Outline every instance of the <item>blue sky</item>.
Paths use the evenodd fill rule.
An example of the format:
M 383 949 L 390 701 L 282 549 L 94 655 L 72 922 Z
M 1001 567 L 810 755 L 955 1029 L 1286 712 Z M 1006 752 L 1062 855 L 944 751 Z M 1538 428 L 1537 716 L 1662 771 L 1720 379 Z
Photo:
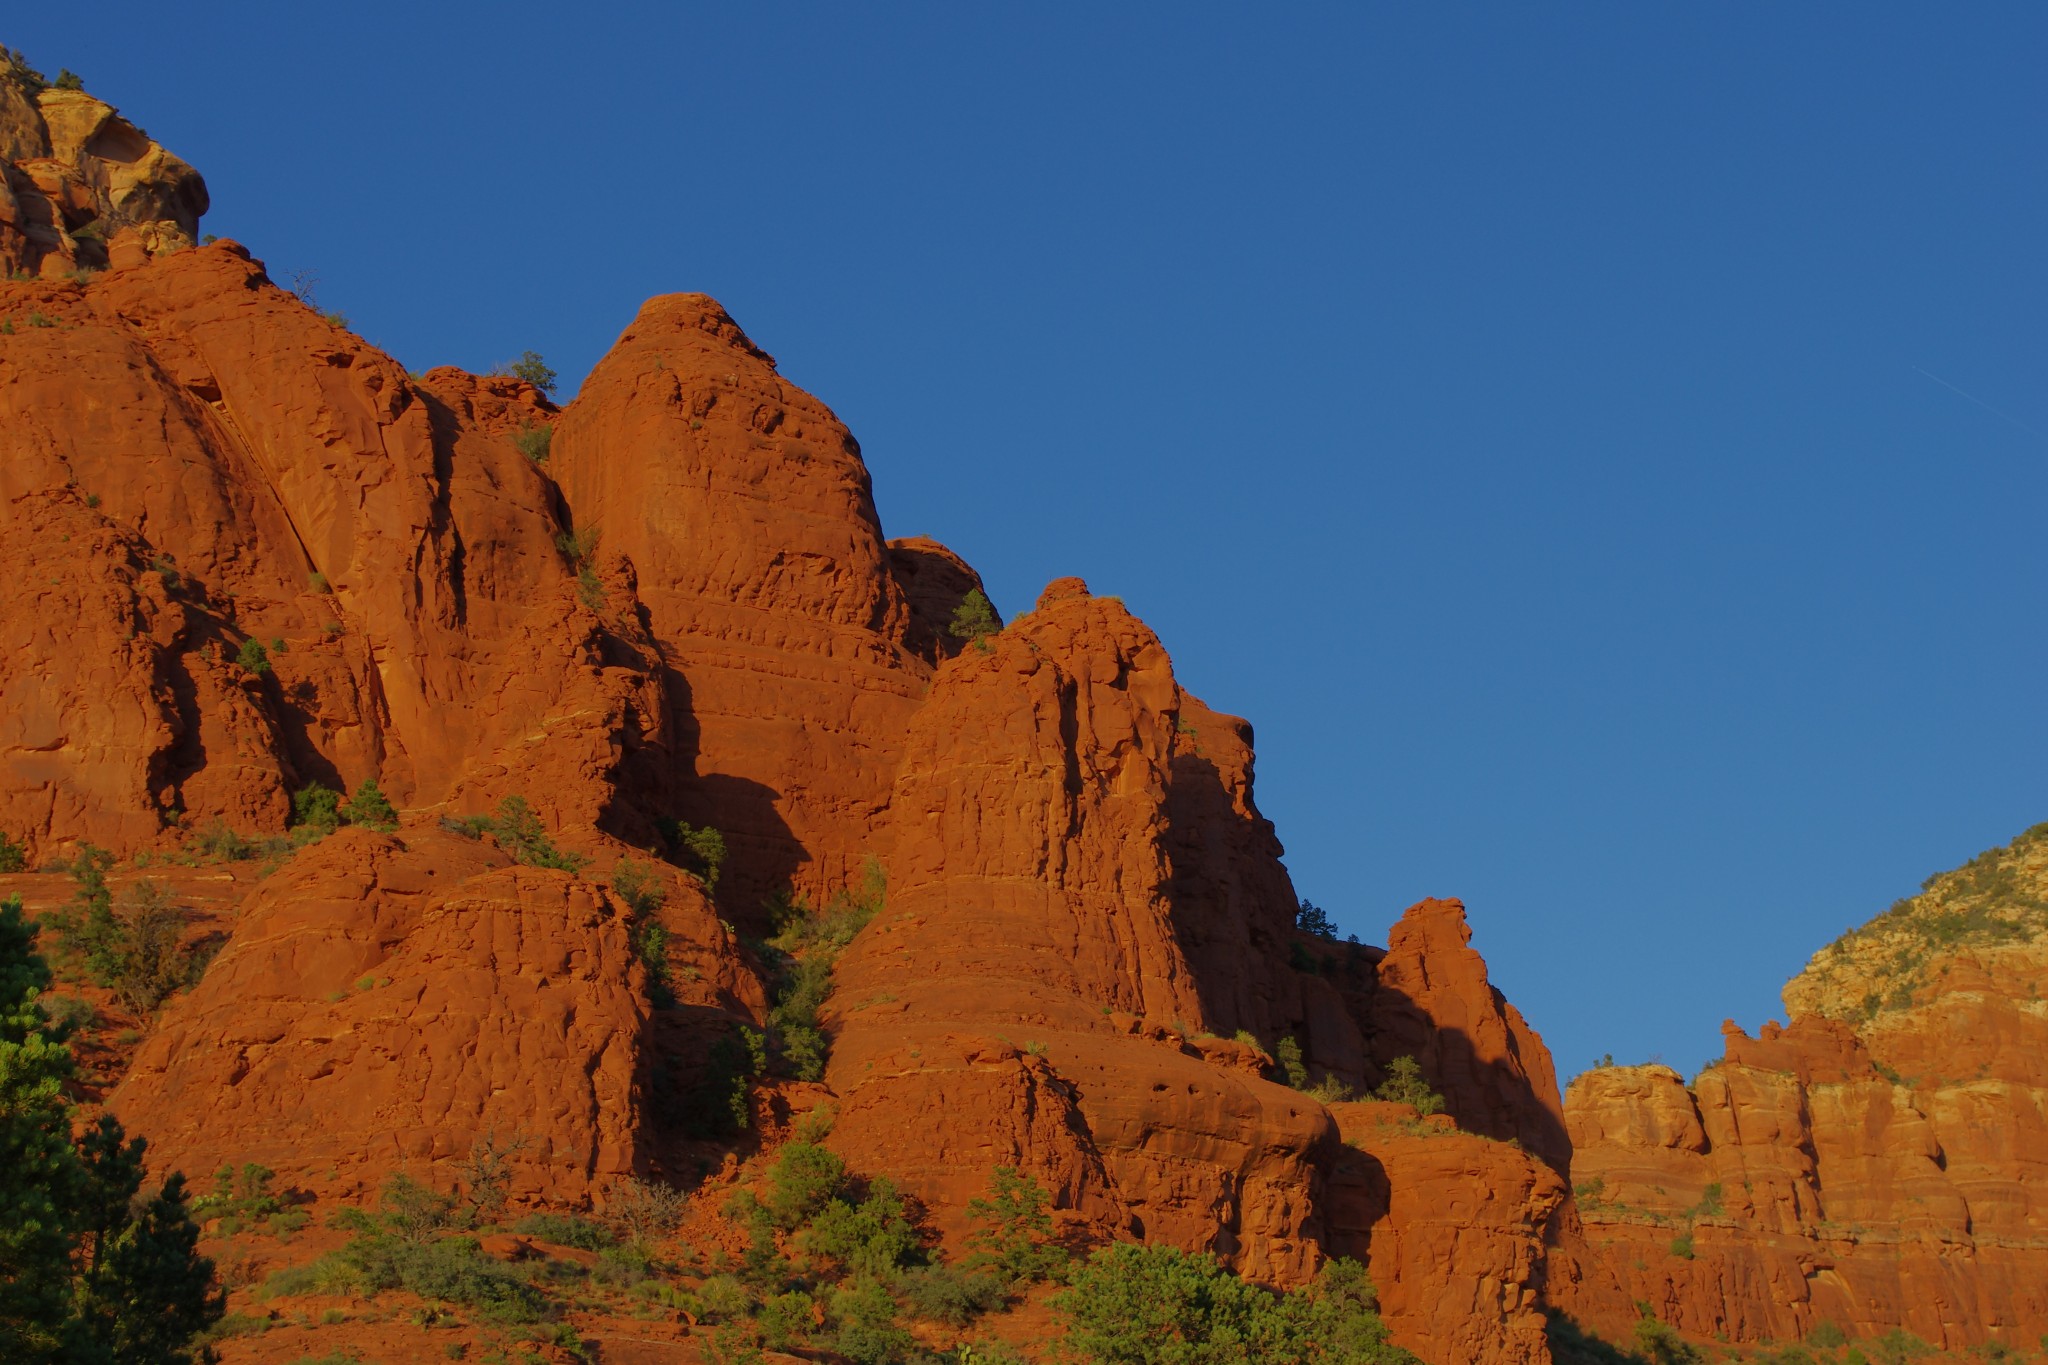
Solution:
M 244 240 L 278 275 L 317 271 L 322 301 L 411 366 L 490 366 L 535 347 L 574 385 L 653 292 L 707 290 L 862 438 L 888 532 L 935 534 L 972 559 L 1011 614 L 1062 573 L 1122 596 L 1164 636 L 1190 689 L 1257 725 L 1260 793 L 1301 890 L 1369 941 L 1422 895 L 1462 895 L 1495 976 L 1575 1073 L 1601 1052 L 1697 1068 L 1729 1015 L 1754 1028 L 1811 951 L 1941 870 L 2048 817 L 2042 540 L 2048 357 L 2048 106 L 2039 93 L 2048 11 L 2033 5 L 1423 5 L 1241 6 L 400 5 L 103 5 L 11 12 L 0 35 L 51 73 L 69 66 L 209 177 L 212 231 Z

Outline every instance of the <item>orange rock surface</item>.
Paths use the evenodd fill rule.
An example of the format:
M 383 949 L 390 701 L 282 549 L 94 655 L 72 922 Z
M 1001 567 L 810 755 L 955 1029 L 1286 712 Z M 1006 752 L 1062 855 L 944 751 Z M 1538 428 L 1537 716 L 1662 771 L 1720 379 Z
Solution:
M 1594 1259 L 1664 1320 L 1691 1334 L 1743 1341 L 1800 1339 L 1824 1321 L 1867 1336 L 1899 1328 L 1951 1350 L 1988 1342 L 2032 1344 L 2048 1329 L 2048 1069 L 2048 1032 L 2037 999 L 2048 978 L 2048 953 L 2032 947 L 1959 951 L 1911 1004 L 1856 1026 L 1819 1016 L 1796 1017 L 1788 1029 L 1770 1023 L 1756 1039 L 1729 1024 L 1725 1060 L 1703 1071 L 1690 1087 L 1667 1067 L 1603 1067 L 1575 1079 L 1566 1095 L 1579 1207 Z
M 275 847 L 276 872 L 171 872 L 219 957 L 151 1021 L 131 1060 L 96 1032 L 86 1096 L 105 1099 L 168 1168 L 260 1161 L 295 1191 L 358 1204 L 394 1172 L 451 1189 L 479 1137 L 508 1143 L 515 1200 L 598 1206 L 630 1174 L 737 1190 L 811 1106 L 835 1110 L 829 1142 L 858 1174 L 894 1176 L 953 1245 L 999 1164 L 1034 1174 L 1074 1240 L 1142 1239 L 1213 1252 L 1251 1278 L 1291 1286 L 1333 1254 L 1367 1261 L 1396 1339 L 1434 1364 L 1541 1365 L 1550 1308 L 1625 1334 L 1639 1302 L 1692 1337 L 1789 1341 L 1826 1319 L 1865 1334 L 1898 1325 L 1951 1348 L 2048 1332 L 2048 956 L 2028 914 L 1981 898 L 2048 871 L 2048 834 L 1824 953 L 1787 992 L 1793 1024 L 1727 1035 L 1727 1059 L 1688 1084 L 1665 1067 L 1599 1068 L 1561 1096 L 1542 1039 L 1492 985 L 1457 900 L 1409 908 L 1383 950 L 1305 932 L 1276 832 L 1254 803 L 1252 727 L 1183 691 L 1162 642 L 1116 600 L 1059 578 L 1029 612 L 971 645 L 949 629 L 979 575 L 936 540 L 885 539 L 855 437 L 703 294 L 651 299 L 565 408 L 519 378 L 405 369 L 274 283 L 238 244 L 193 245 L 207 196 L 198 175 L 97 99 L 0 76 L 0 519 L 18 570 L 0 581 L 0 830 L 46 868 L 91 841 L 127 857 L 123 887 L 216 821 L 247 835 L 279 835 L 307 783 L 355 790 L 373 778 L 401 809 L 400 828 Z M 820 1019 L 833 1044 L 823 1083 L 754 1077 L 745 1133 L 706 1139 L 676 1117 L 719 1043 L 771 1020 L 773 908 L 848 888 L 871 858 L 887 871 L 885 905 L 839 956 Z M 484 812 L 522 794 L 581 871 L 531 867 L 440 817 Z M 609 1358 L 699 1359 L 688 1322 L 592 1333 Z M 1359 1098 L 1412 1057 L 1443 1112 Z M 230 1347 L 242 1360 L 298 1358 L 307 1339 L 284 1330 Z M 45 914 L 66 894 L 56 876 L 0 878 Z M 726 860 L 672 846 L 676 821 L 722 834 Z M 745 1236 L 700 1206 L 709 1244 L 744 1253 Z M 632 897 L 625 856 L 653 869 L 658 895 Z M 388 1321 L 364 1342 L 409 1350 Z

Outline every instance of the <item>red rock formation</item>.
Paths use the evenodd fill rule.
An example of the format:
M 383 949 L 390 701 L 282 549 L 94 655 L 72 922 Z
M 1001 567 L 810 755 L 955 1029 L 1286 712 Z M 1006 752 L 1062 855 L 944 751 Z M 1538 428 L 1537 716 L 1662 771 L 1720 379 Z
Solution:
M 842 1099 L 833 1141 L 857 1168 L 893 1174 L 947 1216 L 985 1188 L 992 1166 L 1021 1164 L 1096 1227 L 1215 1251 L 1262 1278 L 1299 1279 L 1317 1260 L 1319 1166 L 1335 1136 L 1321 1105 L 1245 1071 L 1211 1064 L 1196 1036 L 1217 1031 L 1182 946 L 1168 845 L 1168 809 L 1183 698 L 1159 641 L 1119 605 L 1067 580 L 982 650 L 968 650 L 945 666 L 910 731 L 891 809 L 890 907 L 841 958 L 830 1020 L 837 1037 L 827 1080 Z M 944 1111 L 944 1130 L 905 1130 L 902 1114 Z
M 0 55 L 0 275 L 39 274 L 47 280 L 113 263 L 132 264 L 192 245 L 209 202 L 204 182 L 195 170 L 144 135 L 112 107 L 82 91 L 45 88 L 26 69 Z
M 1446 1118 L 1423 1119 L 1407 1105 L 1368 1102 L 1332 1105 L 1345 1145 L 1331 1179 L 1330 1250 L 1366 1261 L 1395 1341 L 1429 1361 L 1484 1361 L 1507 1365 L 1547 1365 L 1550 1359 L 1539 1292 L 1543 1282 L 1546 1234 L 1567 1193 L 1558 1173 L 1515 1146 L 1457 1131 Z
M 361 1194 L 395 1170 L 450 1187 L 453 1162 L 489 1131 L 527 1144 L 513 1154 L 515 1196 L 576 1200 L 612 1178 L 641 1169 L 646 1079 L 641 1035 L 649 1019 L 644 980 L 618 906 L 592 885 L 560 872 L 517 867 L 491 846 L 424 828 L 386 836 L 348 829 L 301 855 L 260 889 L 199 987 L 176 999 L 108 1103 L 130 1128 L 150 1137 L 154 1159 L 194 1173 L 252 1160 L 276 1169 L 284 1182 L 328 1194 Z
M 1863 1335 L 1899 1327 L 1952 1350 L 1985 1342 L 2033 1343 L 2048 1326 L 2048 1078 L 2039 1065 L 2048 1041 L 2034 996 L 2048 980 L 2048 955 L 2030 947 L 1958 952 L 1910 1007 L 1885 1012 L 1863 1026 L 1810 1015 L 1753 1039 L 1729 1024 L 1726 1060 L 1702 1072 L 1689 1091 L 1668 1067 L 1602 1068 L 1575 1079 L 1567 1095 L 1580 1207 L 1593 1256 L 1637 1298 L 1688 1333 L 1743 1341 L 1799 1339 L 1824 1320 Z
M 1379 964 L 1371 1008 L 1373 1054 L 1382 1066 L 1399 1056 L 1413 1056 L 1462 1129 L 1500 1139 L 1513 1139 L 1561 1172 L 1569 1168 L 1571 1150 L 1550 1055 L 1540 1039 L 1488 979 L 1484 960 L 1472 949 L 1462 903 L 1455 900 L 1425 900 L 1406 912 L 1391 934 L 1387 954 Z
M 677 764 L 689 774 L 679 815 L 723 829 L 731 854 L 725 890 L 737 913 L 751 917 L 764 894 L 792 884 L 816 898 L 849 883 L 874 849 L 874 828 L 888 795 L 904 730 L 924 690 L 930 667 L 907 646 L 913 620 L 881 533 L 857 442 L 827 407 L 788 382 L 715 300 L 688 293 L 652 299 L 591 374 L 556 426 L 550 464 L 578 524 L 636 564 L 664 664 L 686 682 Z
M 634 751 L 666 740 L 665 677 L 639 619 L 630 566 L 600 562 L 581 584 L 554 544 L 559 531 L 545 478 L 492 429 L 523 399 L 483 384 L 451 401 L 413 386 L 399 366 L 274 287 L 238 247 L 222 244 L 107 273 L 88 284 L 0 284 L 0 315 L 16 323 L 0 340 L 0 501 L 12 535 L 38 544 L 38 574 L 6 581 L 6 627 L 39 666 L 9 673 L 0 719 L 0 822 L 44 856 L 84 838 L 121 850 L 150 845 L 160 828 L 220 816 L 244 831 L 282 828 L 289 790 L 314 779 L 351 787 L 374 776 L 401 805 L 483 804 L 520 789 L 555 820 L 586 826 L 621 798 L 610 779 Z M 266 644 L 273 672 L 257 677 L 227 662 L 251 639 Z M 107 547 L 118 539 L 126 566 L 113 593 L 81 586 L 107 576 Z M 43 633 L 56 620 L 79 623 L 60 641 Z

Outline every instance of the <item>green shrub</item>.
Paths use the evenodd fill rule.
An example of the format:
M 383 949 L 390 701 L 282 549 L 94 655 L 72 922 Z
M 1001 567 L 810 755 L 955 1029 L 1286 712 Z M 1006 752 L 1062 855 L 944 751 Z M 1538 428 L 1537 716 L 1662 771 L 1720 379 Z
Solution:
M 1679 1259 L 1688 1260 L 1694 1259 L 1695 1253 L 1693 1234 L 1686 1232 L 1674 1237 L 1669 1245 L 1670 1254 Z
M 268 649 L 259 641 L 252 638 L 244 641 L 235 657 L 236 664 L 251 675 L 261 676 L 269 674 L 272 670 Z
M 343 1284 L 367 1295 L 398 1288 L 427 1299 L 467 1307 L 486 1319 L 502 1323 L 538 1322 L 550 1308 L 544 1295 L 515 1270 L 485 1255 L 475 1239 L 444 1235 L 455 1222 L 457 1199 L 401 1175 L 392 1177 L 382 1189 L 379 1209 L 373 1214 L 344 1209 L 334 1222 L 355 1235 L 312 1276 L 315 1285 Z
M 679 819 L 661 822 L 659 831 L 672 854 L 684 862 L 687 869 L 697 876 L 708 891 L 715 891 L 722 865 L 727 855 L 727 848 L 722 832 L 710 826 L 694 827 Z
M 60 1040 L 67 1039 L 84 1029 L 90 1028 L 97 1018 L 96 1006 L 79 996 L 43 994 L 36 1002 L 48 1023 L 49 1031 Z
M 1335 926 L 1325 911 L 1303 898 L 1299 902 L 1296 918 L 1296 927 L 1323 939 L 1335 941 L 1336 935 Z
M 968 1268 L 987 1268 L 1010 1284 L 1033 1283 L 1059 1276 L 1064 1270 L 1070 1257 L 1055 1241 L 1048 1193 L 1034 1178 L 1006 1165 L 992 1171 L 989 1195 L 969 1200 L 964 1213 L 973 1230 L 966 1239 Z
M 315 781 L 292 795 L 292 826 L 323 836 L 334 832 L 341 822 L 340 805 L 342 794 Z
M 518 452 L 536 464 L 544 464 L 551 452 L 552 426 L 523 423 L 513 434 L 512 441 Z
M 986 650 L 985 638 L 1001 632 L 1003 626 L 989 599 L 980 588 L 970 590 L 954 612 L 947 632 L 953 637 L 970 643 Z
M 349 800 L 337 807 L 338 816 L 350 824 L 376 831 L 396 830 L 398 822 L 396 810 L 381 791 L 375 779 L 366 779 Z
M 797 1291 L 790 1291 L 764 1299 L 755 1317 L 763 1335 L 763 1344 L 773 1350 L 786 1351 L 806 1345 L 814 1327 L 816 1302 L 810 1294 Z
M 1847 1337 L 1842 1328 L 1831 1320 L 1823 1319 L 1818 1321 L 1805 1337 L 1806 1343 L 1819 1348 L 1832 1350 L 1847 1344 Z
M 784 900 L 770 910 L 780 930 L 767 946 L 780 956 L 770 1023 L 780 1057 L 792 1075 L 805 1080 L 821 1079 L 827 1059 L 828 1043 L 819 1021 L 820 1011 L 832 988 L 832 972 L 838 954 L 885 905 L 886 879 L 881 865 L 872 858 L 865 861 L 859 886 L 834 893 L 822 911 L 814 911 L 801 900 Z
M 589 859 L 556 849 L 547 835 L 544 824 L 522 796 L 510 795 L 501 800 L 488 827 L 517 862 L 531 866 L 576 872 L 588 863 Z
M 84 91 L 82 77 L 68 69 L 61 69 L 54 83 L 54 88 L 67 91 Z
M 540 354 L 532 350 L 525 350 L 519 359 L 506 367 L 506 373 L 513 377 L 526 381 L 542 392 L 552 394 L 557 387 L 558 379 L 555 371 L 546 365 Z
M 1009 1302 L 1005 1281 L 996 1274 L 947 1266 L 928 1266 L 907 1271 L 900 1283 L 906 1307 L 915 1318 L 963 1327 L 982 1314 L 1000 1310 Z
M 715 1321 L 726 1321 L 746 1316 L 753 1311 L 754 1301 L 752 1294 L 741 1281 L 727 1273 L 708 1278 L 698 1287 L 697 1295 L 706 1315 Z
M 255 858 L 259 850 L 256 843 L 235 831 L 221 817 L 217 816 L 187 842 L 187 850 L 207 862 L 249 861 Z
M 812 1214 L 798 1241 L 807 1253 L 836 1263 L 854 1275 L 887 1276 L 918 1259 L 923 1248 L 892 1182 L 879 1175 L 869 1182 L 868 1192 L 857 1204 L 842 1198 L 829 1198 Z
M 1102 1365 L 1251 1365 L 1323 1365 L 1414 1365 L 1414 1357 L 1389 1343 L 1369 1284 L 1357 1262 L 1332 1260 L 1310 1285 L 1281 1296 L 1236 1278 L 1209 1255 L 1184 1253 L 1172 1247 L 1117 1244 L 1099 1251 L 1075 1272 L 1071 1287 L 1052 1300 L 1068 1327 L 1067 1345 L 1080 1359 Z
M 1419 1065 L 1411 1055 L 1394 1058 L 1388 1065 L 1386 1079 L 1372 1094 L 1374 1099 L 1411 1104 L 1423 1115 L 1441 1113 L 1445 1106 L 1442 1096 L 1431 1090 L 1421 1072 Z
M 27 856 L 25 847 L 8 837 L 4 832 L 0 832 L 0 873 L 18 873 L 27 869 Z
M 770 1191 L 763 1206 L 778 1225 L 786 1229 L 799 1228 L 840 1192 L 847 1178 L 845 1163 L 835 1154 L 814 1142 L 798 1139 L 785 1144 L 769 1172 Z
M 1882 1336 L 1868 1343 L 1868 1353 L 1874 1365 L 1906 1365 L 1910 1362 L 1937 1354 L 1935 1347 L 1901 1328 L 1893 1328 Z
M 1675 1330 L 1653 1317 L 1646 1314 L 1635 1323 L 1632 1335 L 1638 1356 L 1654 1365 L 1703 1365 L 1704 1357 L 1677 1334 Z
M 1278 1043 L 1275 1055 L 1289 1086 L 1298 1090 L 1305 1090 L 1310 1083 L 1310 1077 L 1299 1041 L 1291 1035 L 1283 1035 Z
M 616 1239 L 608 1228 L 594 1221 L 580 1217 L 544 1212 L 536 1212 L 522 1217 L 512 1227 L 513 1232 L 556 1244 L 591 1251 L 599 1251 L 616 1245 Z
M 11 80 L 32 100 L 50 86 L 45 76 L 30 65 L 22 53 L 0 47 L 0 76 Z
M 701 1138 L 724 1137 L 748 1129 L 751 1121 L 749 1102 L 750 1079 L 767 1071 L 766 1035 L 741 1025 L 735 1032 L 719 1037 L 710 1047 L 706 1068 L 698 1084 L 683 1097 L 680 1116 L 691 1135 Z
M 65 1096 L 75 1073 L 69 1049 L 45 1027 L 37 997 L 52 979 L 47 963 L 33 950 L 38 926 L 23 918 L 18 896 L 0 903 L 0 1153 L 0 1354 L 11 1360 L 142 1361 L 189 1365 L 195 1340 L 223 1317 L 223 1297 L 214 1287 L 213 1264 L 196 1253 L 199 1231 L 188 1213 L 182 1175 L 170 1172 L 156 1192 L 145 1196 L 144 1142 L 128 1139 L 120 1123 L 107 1114 L 86 1125 Z
M 68 908 L 50 917 L 66 950 L 81 958 L 88 978 L 113 992 L 136 1013 L 149 1014 L 170 994 L 193 982 L 199 963 L 183 942 L 185 912 L 159 882 L 143 878 L 128 889 L 117 912 L 103 878 L 111 855 L 85 844 L 72 870 L 81 889 Z
M 600 534 L 596 527 L 587 527 L 579 531 L 559 533 L 555 539 L 556 548 L 573 567 L 581 568 L 589 565 L 595 556 L 600 540 Z
M 914 1357 L 916 1340 L 896 1323 L 896 1303 L 881 1281 L 869 1279 L 840 1290 L 833 1298 L 832 1313 L 839 1323 L 833 1344 L 838 1353 L 856 1365 L 896 1365 Z

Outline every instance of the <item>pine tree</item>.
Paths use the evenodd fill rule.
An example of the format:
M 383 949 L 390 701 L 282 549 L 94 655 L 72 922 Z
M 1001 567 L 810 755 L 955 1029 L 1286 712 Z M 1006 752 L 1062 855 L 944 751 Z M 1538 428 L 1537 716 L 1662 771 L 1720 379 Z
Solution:
M 50 972 L 33 949 L 35 925 L 23 921 L 18 897 L 0 905 L 0 1360 L 27 1365 L 187 1365 L 206 1356 L 192 1341 L 224 1312 L 223 1298 L 213 1287 L 213 1265 L 197 1253 L 198 1230 L 186 1210 L 182 1177 L 172 1174 L 156 1194 L 138 1199 L 146 1181 L 145 1142 L 128 1139 L 116 1119 L 104 1117 L 76 1144 L 63 1088 L 73 1069 L 70 1055 L 48 1026 L 37 1000 Z M 82 862 L 103 888 L 104 863 L 90 857 Z

